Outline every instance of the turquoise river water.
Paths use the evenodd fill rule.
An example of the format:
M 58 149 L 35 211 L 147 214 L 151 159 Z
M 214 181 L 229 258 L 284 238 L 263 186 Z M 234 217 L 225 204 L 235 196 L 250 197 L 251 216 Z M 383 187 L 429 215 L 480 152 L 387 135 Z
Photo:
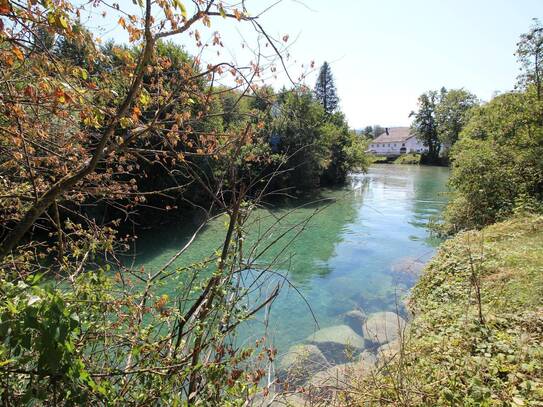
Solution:
M 317 202 L 296 201 L 289 204 L 255 210 L 248 227 L 249 236 L 244 249 L 249 254 L 249 248 L 259 241 L 260 249 L 284 233 L 283 237 L 255 263 L 261 266 L 273 263 L 258 292 L 263 296 L 272 291 L 275 286 L 282 283 L 282 288 L 269 313 L 265 309 L 252 321 L 244 325 L 238 335 L 238 341 L 252 342 L 266 331 L 267 338 L 281 351 L 311 335 L 317 328 L 314 316 L 320 328 L 342 324 L 342 314 L 355 308 L 363 308 L 366 313 L 384 310 L 402 310 L 402 297 L 415 282 L 422 265 L 432 257 L 439 242 L 429 234 L 427 227 L 429 221 L 440 213 L 446 201 L 448 169 L 439 167 L 382 165 L 373 165 L 366 174 L 353 174 L 345 188 L 322 190 Z M 144 266 L 148 271 L 160 268 L 186 243 L 195 228 L 195 224 L 183 224 L 143 236 L 138 243 L 138 266 Z M 187 252 L 175 264 L 181 266 L 202 260 L 218 249 L 225 232 L 225 219 L 218 218 L 203 229 Z M 172 280 L 161 288 L 174 299 L 180 281 Z M 272 232 L 266 229 L 275 223 Z

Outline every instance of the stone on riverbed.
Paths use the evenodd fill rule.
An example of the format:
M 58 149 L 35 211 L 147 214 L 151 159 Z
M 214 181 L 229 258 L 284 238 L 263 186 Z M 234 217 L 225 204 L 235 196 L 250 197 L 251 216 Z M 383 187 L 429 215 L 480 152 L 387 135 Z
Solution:
M 405 273 L 417 275 L 424 269 L 425 263 L 416 258 L 410 257 L 405 257 L 400 259 L 396 262 L 391 265 L 391 271 L 398 273 Z
M 381 365 L 385 365 L 395 358 L 400 354 L 401 348 L 401 340 L 402 339 L 398 338 L 382 345 L 377 349 L 377 353 L 378 363 Z
M 318 331 L 306 338 L 307 342 L 317 345 L 329 362 L 334 363 L 343 363 L 349 359 L 349 353 L 359 353 L 365 346 L 365 339 L 352 330 L 353 329 L 346 325 L 331 326 L 333 327 L 324 328 Z
M 365 350 L 360 356 L 359 360 L 355 362 L 340 364 L 331 367 L 325 370 L 319 372 L 304 385 L 306 389 L 310 399 L 320 400 L 318 401 L 332 400 L 336 392 L 339 390 L 348 388 L 353 383 L 370 374 L 375 366 L 376 356 Z
M 362 327 L 366 320 L 367 320 L 367 316 L 363 310 L 358 309 L 354 309 L 344 314 L 343 316 L 345 323 L 355 331 L 358 335 L 363 335 Z
M 276 393 L 272 392 L 265 396 L 259 394 L 251 401 L 249 405 L 253 407 L 303 407 L 309 405 L 306 401 L 301 395 L 294 393 Z
M 308 344 L 299 344 L 291 347 L 282 358 L 279 364 L 279 376 L 282 381 L 292 385 L 296 386 L 302 383 L 317 372 L 330 366 L 326 358 L 316 345 Z
M 393 341 L 399 337 L 401 332 L 404 330 L 406 324 L 405 320 L 394 312 L 378 312 L 370 315 L 362 327 L 363 331 L 363 335 L 365 339 L 379 345 Z
M 366 350 L 361 353 L 358 357 L 358 361 L 354 363 L 357 365 L 357 369 L 362 373 L 366 373 L 370 371 L 374 368 L 377 363 L 378 359 L 376 355 Z

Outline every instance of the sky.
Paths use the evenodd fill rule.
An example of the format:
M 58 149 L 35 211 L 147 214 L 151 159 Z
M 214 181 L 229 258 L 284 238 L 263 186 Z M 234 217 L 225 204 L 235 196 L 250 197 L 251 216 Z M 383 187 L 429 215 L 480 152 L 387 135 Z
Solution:
M 334 76 L 341 107 L 351 127 L 356 128 L 377 124 L 388 127 L 410 125 L 409 113 L 415 109 L 418 96 L 425 91 L 433 89 L 462 87 L 474 93 L 483 101 L 489 100 L 495 93 L 513 89 L 518 73 L 518 65 L 514 54 L 519 36 L 528 30 L 534 17 L 543 19 L 543 0 L 304 0 L 282 0 L 258 18 L 269 34 L 279 39 L 288 34 L 288 70 L 294 79 L 307 70 L 311 60 L 317 68 L 325 61 L 329 61 Z M 212 30 L 220 30 L 225 46 L 224 53 L 241 64 L 246 64 L 251 57 L 241 45 L 242 40 L 255 44 L 256 38 L 250 27 L 242 27 L 220 19 L 213 23 Z M 254 15 L 277 2 L 273 0 L 246 0 L 247 7 Z M 276 80 L 270 78 L 275 88 L 289 84 L 284 74 Z M 313 88 L 317 72 L 315 68 L 303 81 Z M 192 40 L 176 39 L 191 52 L 196 52 Z M 119 32 L 113 27 L 104 36 L 119 39 Z M 208 49 L 209 59 L 217 58 L 214 50 Z

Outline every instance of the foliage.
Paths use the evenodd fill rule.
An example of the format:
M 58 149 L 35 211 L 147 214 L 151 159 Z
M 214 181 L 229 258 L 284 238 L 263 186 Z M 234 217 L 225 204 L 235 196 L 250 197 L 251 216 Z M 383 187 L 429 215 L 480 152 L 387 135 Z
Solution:
M 411 112 L 410 116 L 414 116 L 414 120 L 411 127 L 413 132 L 417 137 L 429 150 L 423 161 L 432 164 L 437 164 L 441 162 L 440 158 L 446 160 L 450 148 L 457 142 L 460 133 L 468 120 L 473 107 L 478 105 L 478 101 L 475 95 L 463 89 L 454 89 L 448 90 L 444 87 L 439 91 L 428 91 L 420 96 L 418 102 L 419 107 L 417 112 Z
M 369 139 L 373 139 L 377 137 L 383 133 L 384 132 L 384 128 L 379 125 L 376 125 L 372 126 L 366 126 L 362 132 L 363 136 Z
M 539 122 L 541 107 L 533 91 L 522 93 L 511 93 L 500 95 L 485 105 L 474 109 L 470 120 L 461 134 L 461 139 L 453 148 L 451 153 L 452 165 L 450 184 L 453 190 L 453 196 L 444 213 L 445 224 L 442 229 L 445 233 L 452 233 L 463 229 L 478 228 L 506 218 L 514 213 L 519 197 L 526 196 L 540 202 L 543 198 L 543 164 L 540 158 L 543 153 L 543 130 Z
M 438 136 L 438 125 L 436 119 L 436 107 L 439 102 L 440 94 L 435 91 L 429 91 L 419 96 L 418 102 L 418 108 L 417 112 L 412 111 L 409 117 L 414 116 L 414 119 L 411 128 L 412 131 L 416 136 L 428 149 L 429 162 L 438 162 L 439 154 L 441 147 L 441 142 Z M 441 90 L 441 96 L 444 92 L 444 89 Z
M 460 140 L 453 148 L 451 155 L 453 165 L 450 183 L 453 190 L 453 197 L 446 209 L 441 230 L 446 233 L 453 233 L 462 230 L 481 227 L 506 218 L 516 212 L 530 208 L 535 212 L 540 211 L 543 198 L 543 162 L 541 158 L 543 151 L 543 109 L 540 86 L 541 28 L 537 20 L 534 26 L 528 33 L 521 36 L 517 53 L 524 72 L 521 83 L 522 91 L 505 93 L 496 97 L 488 103 L 470 110 L 469 120 L 460 135 Z
M 368 404 L 416 406 L 456 405 L 469 406 L 534 406 L 543 403 L 543 317 L 541 299 L 543 295 L 543 219 L 540 215 L 517 218 L 490 226 L 478 232 L 465 232 L 444 243 L 417 283 L 409 300 L 409 307 L 415 315 L 403 343 L 401 352 L 380 370 L 386 374 L 377 374 L 357 383 L 351 396 L 358 400 L 360 406 Z M 480 284 L 483 324 L 479 318 L 473 280 L 474 272 Z
M 458 139 L 460 133 L 466 124 L 469 118 L 469 113 L 473 107 L 478 104 L 477 97 L 473 94 L 464 89 L 450 89 L 443 92 L 439 101 L 436 107 L 435 117 L 437 125 L 438 136 L 443 146 L 450 147 L 455 144 Z
M 543 80 L 543 27 L 538 19 L 534 19 L 533 24 L 529 31 L 521 36 L 520 40 L 517 45 L 517 50 L 516 54 L 523 73 L 519 77 L 519 84 L 523 89 L 528 85 L 533 85 L 535 88 L 537 99 L 540 102 L 543 96 L 542 92 Z
M 330 65 L 325 61 L 321 67 L 319 73 L 315 87 L 315 97 L 322 105 L 326 114 L 332 114 L 337 110 L 339 101 Z
M 190 33 L 198 48 L 206 47 L 194 25 L 198 23 L 209 28 L 214 17 L 234 22 L 252 20 L 236 3 L 205 1 L 193 2 L 191 13 L 178 1 L 139 1 L 126 10 L 99 1 L 84 3 L 61 0 L 20 4 L 12 1 L 0 1 L 0 159 L 0 361 L 1 399 L 3 405 L 242 405 L 254 392 L 275 352 L 260 341 L 253 347 L 235 347 L 235 328 L 276 297 L 276 290 L 266 297 L 250 297 L 241 283 L 252 268 L 251 260 L 243 250 L 244 224 L 268 181 L 265 170 L 275 162 L 263 133 L 267 95 L 245 78 L 262 75 L 263 68 L 255 64 L 243 75 L 231 62 L 205 65 L 168 39 Z M 206 215 L 201 229 L 209 218 L 220 214 L 227 218 L 222 246 L 199 263 L 176 270 L 170 264 L 187 250 L 183 248 L 159 270 L 138 269 L 124 259 L 137 235 L 120 233 L 121 226 L 140 220 L 134 214 L 150 209 L 169 211 L 179 200 L 201 205 Z M 128 34 L 130 44 L 107 43 L 101 47 L 95 35 L 80 24 L 88 16 L 113 18 Z M 175 297 L 163 296 L 164 283 L 175 285 Z M 213 32 L 210 46 L 223 47 L 219 32 Z M 227 76 L 235 89 L 214 86 Z M 257 257 L 267 249 L 253 250 Z
M 271 122 L 270 134 L 279 139 L 278 152 L 286 157 L 285 167 L 287 171 L 279 181 L 283 187 L 292 187 L 306 192 L 312 190 L 323 182 L 334 184 L 343 182 L 348 172 L 353 169 L 363 170 L 367 167 L 366 148 L 364 140 L 349 130 L 343 115 L 338 112 L 328 115 L 321 104 L 313 98 L 310 92 L 302 90 L 287 92 L 281 95 L 280 112 Z
M 421 155 L 419 154 L 414 153 L 410 154 L 404 154 L 400 156 L 395 160 L 394 159 L 394 164 L 405 164 L 416 165 L 420 164 L 421 160 Z

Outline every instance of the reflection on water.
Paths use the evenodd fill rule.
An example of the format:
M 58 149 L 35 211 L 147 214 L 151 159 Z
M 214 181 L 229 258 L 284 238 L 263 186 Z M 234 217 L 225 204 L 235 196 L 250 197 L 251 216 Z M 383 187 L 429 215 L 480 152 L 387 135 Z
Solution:
M 429 236 L 426 226 L 431 218 L 439 214 L 446 200 L 445 195 L 448 169 L 436 167 L 377 165 L 371 168 L 368 174 L 354 174 L 348 187 L 323 191 L 320 197 L 329 199 L 310 204 L 303 202 L 257 210 L 253 216 L 245 248 L 260 242 L 260 249 L 284 233 L 284 237 L 258 260 L 264 265 L 274 260 L 273 271 L 287 277 L 303 296 L 286 284 L 273 306 L 268 328 L 268 336 L 279 349 L 286 349 L 289 345 L 303 340 L 316 330 L 316 326 L 305 302 L 310 304 L 321 328 L 342 323 L 342 314 L 360 306 L 368 313 L 384 310 L 395 310 L 398 306 L 398 298 L 415 283 L 417 273 L 432 255 L 439 241 Z M 143 237 L 138 246 L 140 264 L 152 269 L 160 267 L 186 242 L 195 224 L 184 224 Z M 178 266 L 200 261 L 219 247 L 224 231 L 224 218 L 210 223 L 179 261 Z M 251 342 L 262 334 L 262 325 L 259 318 L 242 328 L 239 338 Z M 171 281 L 163 288 L 174 297 L 177 286 L 183 281 Z M 277 274 L 271 274 L 268 282 L 270 291 L 277 281 Z M 278 219 L 282 219 L 270 232 L 266 232 Z

